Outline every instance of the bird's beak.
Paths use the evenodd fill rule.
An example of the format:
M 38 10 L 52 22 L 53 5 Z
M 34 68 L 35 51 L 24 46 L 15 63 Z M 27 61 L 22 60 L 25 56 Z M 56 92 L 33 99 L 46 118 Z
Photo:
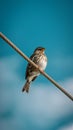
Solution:
M 45 49 L 46 48 L 42 48 L 42 53 L 44 53 Z

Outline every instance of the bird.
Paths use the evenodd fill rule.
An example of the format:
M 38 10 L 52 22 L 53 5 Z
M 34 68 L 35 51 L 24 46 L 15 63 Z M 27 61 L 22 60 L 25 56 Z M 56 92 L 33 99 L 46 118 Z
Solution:
M 34 51 L 32 55 L 31 54 L 30 58 L 34 63 L 38 65 L 41 70 L 45 70 L 45 69 L 47 65 L 47 56 L 45 54 L 45 48 L 43 47 L 37 47 Z M 31 82 L 35 80 L 40 74 L 39 70 L 34 66 L 32 64 L 28 63 L 26 70 L 25 76 L 26 82 L 22 89 L 22 92 L 26 91 L 28 94 L 29 90 L 29 89 Z

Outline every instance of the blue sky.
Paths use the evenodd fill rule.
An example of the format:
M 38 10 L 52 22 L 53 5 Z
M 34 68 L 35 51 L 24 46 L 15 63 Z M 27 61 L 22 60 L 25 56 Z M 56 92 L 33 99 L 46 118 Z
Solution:
M 5 0 L 0 0 L 0 31 L 2 32 L 22 50 L 27 56 L 31 55 L 36 47 L 41 46 L 46 48 L 45 52 L 48 58 L 48 64 L 46 70 L 47 73 L 51 76 L 69 92 L 73 95 L 73 4 L 72 0 L 59 0 L 54 1 L 46 0 L 39 0 L 35 1 L 31 0 L 29 1 L 23 0 L 19 1 Z M 73 130 L 73 106 L 72 102 L 45 78 L 41 74 L 32 84 L 30 88 L 30 93 L 28 94 L 20 92 L 25 82 L 25 71 L 27 63 L 21 56 L 10 47 L 8 46 L 6 42 L 0 39 L 0 94 L 1 98 L 0 99 L 0 129 L 5 130 L 15 129 L 22 130 L 29 130 L 31 127 L 31 130 L 35 129 L 36 130 Z

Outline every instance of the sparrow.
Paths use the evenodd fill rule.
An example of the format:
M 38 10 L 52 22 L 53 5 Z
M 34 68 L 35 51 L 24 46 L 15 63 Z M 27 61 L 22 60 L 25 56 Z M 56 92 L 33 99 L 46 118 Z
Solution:
M 47 65 L 47 58 L 45 54 L 45 48 L 41 47 L 37 47 L 39 48 L 36 48 L 30 58 L 34 63 L 38 65 L 41 70 L 45 70 L 45 69 Z M 29 90 L 29 89 L 31 82 L 35 80 L 40 74 L 39 70 L 31 64 L 29 62 L 26 69 L 26 75 L 25 76 L 26 82 L 24 86 L 23 87 L 22 92 L 26 91 L 28 94 Z

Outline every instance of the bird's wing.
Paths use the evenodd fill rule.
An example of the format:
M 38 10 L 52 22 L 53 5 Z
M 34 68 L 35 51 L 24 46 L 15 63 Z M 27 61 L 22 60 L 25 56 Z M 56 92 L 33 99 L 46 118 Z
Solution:
M 26 80 L 28 76 L 31 76 L 32 72 L 37 70 L 37 68 L 35 68 L 32 64 L 28 63 L 26 70 L 26 74 L 25 78 Z M 39 56 L 32 54 L 33 55 L 29 58 L 36 64 L 37 64 L 39 60 L 38 56 L 39 58 Z

